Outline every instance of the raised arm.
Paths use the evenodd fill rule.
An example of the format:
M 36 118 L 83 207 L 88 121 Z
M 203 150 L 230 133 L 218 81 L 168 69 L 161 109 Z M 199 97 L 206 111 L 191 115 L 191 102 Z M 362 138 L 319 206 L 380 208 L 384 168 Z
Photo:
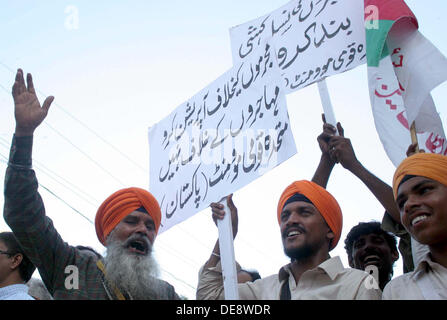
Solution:
M 329 142 L 332 136 L 336 135 L 336 131 L 335 127 L 330 124 L 326 123 L 325 117 L 323 113 L 322 117 L 323 123 L 323 132 L 318 136 L 317 140 L 320 147 L 321 152 L 322 152 L 319 164 L 311 181 L 317 184 L 326 189 L 331 172 L 336 162 L 331 158 L 330 153 L 330 149 Z
M 40 104 L 35 91 L 32 76 L 31 74 L 27 74 L 27 82 L 25 85 L 25 82 L 22 69 L 18 69 L 12 91 L 15 107 L 15 115 L 16 123 L 15 134 L 17 137 L 26 136 L 32 136 L 36 128 L 40 125 L 47 115 L 51 104 L 54 99 L 53 95 L 46 98 L 42 106 Z
M 355 153 L 350 140 L 344 136 L 344 130 L 340 123 L 338 123 L 337 127 L 339 134 L 338 136 L 334 136 L 329 140 L 330 153 L 331 157 L 341 164 L 346 169 L 350 171 L 364 183 L 395 221 L 400 223 L 400 215 L 397 207 L 395 203 L 391 186 L 388 185 L 366 169 L 356 157 Z
M 52 294 L 55 289 L 56 279 L 64 276 L 64 265 L 70 263 L 69 258 L 73 251 L 62 239 L 55 229 L 51 220 L 45 215 L 45 208 L 41 197 L 38 192 L 38 183 L 35 173 L 32 169 L 32 156 L 33 134 L 35 130 L 47 116 L 49 108 L 54 98 L 50 97 L 46 98 L 42 106 L 39 102 L 35 92 L 32 76 L 28 74 L 25 84 L 23 71 L 18 69 L 12 91 L 15 107 L 16 128 L 11 148 L 8 166 L 5 176 L 5 186 L 4 219 L 14 233 L 29 258 L 38 269 L 43 281 Z

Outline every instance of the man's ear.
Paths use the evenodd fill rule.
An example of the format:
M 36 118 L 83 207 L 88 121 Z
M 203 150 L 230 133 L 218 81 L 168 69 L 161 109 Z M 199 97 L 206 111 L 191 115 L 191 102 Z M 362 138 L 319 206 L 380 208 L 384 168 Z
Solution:
M 16 254 L 15 254 L 12 259 L 11 269 L 13 269 L 13 270 L 18 268 L 23 259 L 23 255 L 20 253 Z

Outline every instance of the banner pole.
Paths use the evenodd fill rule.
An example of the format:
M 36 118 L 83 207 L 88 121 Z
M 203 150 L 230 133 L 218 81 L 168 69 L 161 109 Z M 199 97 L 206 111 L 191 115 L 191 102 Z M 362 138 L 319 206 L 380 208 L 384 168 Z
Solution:
M 415 125 L 415 121 L 413 121 L 411 126 L 410 129 L 412 145 L 413 144 L 417 143 L 416 144 L 415 152 L 418 153 L 419 153 L 419 148 L 417 136 Z
M 227 197 L 225 197 L 219 202 L 224 206 L 225 214 L 223 219 L 217 221 L 219 236 L 220 258 L 221 260 L 222 272 L 224 287 L 225 300 L 239 300 L 239 297 L 237 283 L 237 275 L 235 259 L 234 248 L 231 214 L 226 201 Z
M 326 121 L 328 123 L 336 127 L 336 120 L 332 105 L 327 86 L 326 82 L 324 78 L 317 83 L 322 104 Z

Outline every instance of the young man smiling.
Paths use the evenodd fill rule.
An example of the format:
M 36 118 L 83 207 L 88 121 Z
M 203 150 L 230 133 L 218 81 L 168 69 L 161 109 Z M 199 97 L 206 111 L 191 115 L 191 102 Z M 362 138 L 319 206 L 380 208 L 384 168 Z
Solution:
M 393 180 L 393 190 L 395 199 L 400 211 L 402 223 L 414 239 L 423 244 L 428 245 L 429 251 L 412 273 L 405 274 L 392 280 L 385 288 L 383 295 L 384 299 L 419 299 L 434 300 L 447 299 L 447 157 L 442 155 L 425 153 L 418 153 L 405 159 L 396 170 Z
M 12 90 L 15 106 L 16 129 L 13 139 L 8 166 L 5 177 L 5 197 L 4 218 L 15 234 L 25 253 L 37 267 L 44 283 L 55 299 L 174 299 L 179 298 L 171 285 L 157 278 L 157 265 L 152 255 L 152 247 L 160 224 L 161 214 L 158 202 L 148 191 L 135 187 L 119 190 L 107 198 L 98 209 L 95 219 L 95 226 L 98 239 L 107 249 L 107 255 L 102 257 L 91 249 L 84 247 L 74 247 L 67 244 L 55 229 L 51 220 L 46 214 L 43 202 L 38 192 L 38 183 L 35 173 L 32 169 L 32 147 L 34 131 L 46 117 L 54 97 L 48 97 L 41 106 L 36 95 L 31 75 L 27 75 L 27 85 L 23 76 L 23 71 L 19 69 Z M 73 279 L 73 285 L 67 286 L 67 267 L 76 268 L 77 279 Z
M 277 210 L 277 215 L 284 251 L 291 261 L 288 265 L 282 267 L 277 274 L 250 282 L 238 284 L 239 295 L 240 299 L 276 300 L 329 299 L 351 300 L 360 299 L 380 299 L 381 291 L 370 286 L 367 273 L 356 269 L 344 268 L 339 257 L 330 257 L 329 253 L 337 244 L 340 238 L 342 226 L 342 212 L 337 202 L 330 193 L 313 182 L 302 180 L 293 183 L 286 188 L 279 199 Z M 197 299 L 220 299 L 224 297 L 222 276 L 218 248 L 215 247 L 212 255 L 201 270 L 199 274 L 199 284 L 197 290 Z M 237 210 L 232 202 L 231 198 L 226 198 L 232 215 L 234 237 L 237 231 Z M 212 203 L 213 219 L 222 219 L 225 212 L 220 204 Z

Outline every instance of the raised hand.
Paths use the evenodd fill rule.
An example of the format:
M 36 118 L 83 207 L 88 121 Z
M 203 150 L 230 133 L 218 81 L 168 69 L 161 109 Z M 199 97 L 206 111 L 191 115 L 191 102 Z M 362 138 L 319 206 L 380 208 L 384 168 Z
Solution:
M 422 149 L 419 149 L 418 151 L 418 143 L 414 143 L 410 145 L 409 146 L 406 152 L 407 157 L 409 157 L 417 153 L 423 153 L 426 151 Z
M 236 235 L 238 230 L 238 211 L 232 200 L 232 194 L 231 194 L 227 196 L 227 205 L 230 210 L 231 214 L 232 225 L 233 233 L 233 239 Z M 217 226 L 217 219 L 221 220 L 224 218 L 225 214 L 224 206 L 222 204 L 218 203 L 211 203 L 212 215 L 213 220 Z
M 15 115 L 16 123 L 15 136 L 32 136 L 34 131 L 46 117 L 50 106 L 54 99 L 54 97 L 50 96 L 46 98 L 42 106 L 42 108 L 36 95 L 31 74 L 27 73 L 27 82 L 25 86 L 23 71 L 18 69 L 12 91 L 15 107 Z
M 338 163 L 341 163 L 343 167 L 351 171 L 355 166 L 359 164 L 352 146 L 350 139 L 344 137 L 344 130 L 340 123 L 337 123 L 337 127 L 339 134 L 338 136 L 334 136 L 330 139 L 329 144 L 330 149 L 329 153 L 330 153 L 332 159 Z
M 329 142 L 331 138 L 337 134 L 337 130 L 336 129 L 333 125 L 326 123 L 325 115 L 323 114 L 322 113 L 323 127 L 323 131 L 317 138 L 317 140 L 323 156 L 325 156 L 329 157 L 330 155 L 330 149 Z

